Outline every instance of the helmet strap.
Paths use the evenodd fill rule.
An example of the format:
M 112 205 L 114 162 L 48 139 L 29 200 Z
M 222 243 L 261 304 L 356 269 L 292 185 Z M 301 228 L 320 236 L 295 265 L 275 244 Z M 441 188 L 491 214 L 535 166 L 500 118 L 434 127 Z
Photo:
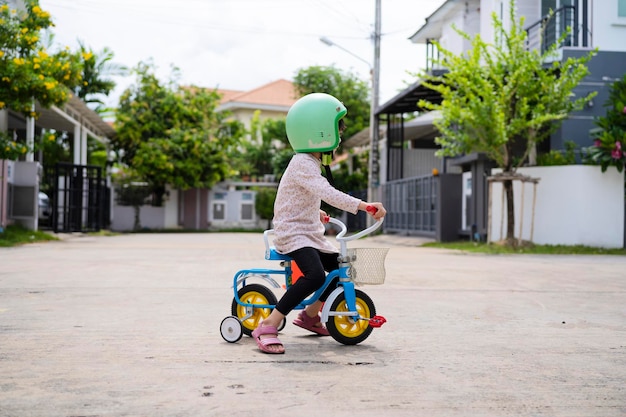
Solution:
M 330 167 L 333 157 L 333 153 L 332 151 L 330 152 L 326 152 L 322 153 L 322 165 L 324 166 L 325 170 L 326 177 L 330 185 L 334 187 L 334 182 L 332 174 Z

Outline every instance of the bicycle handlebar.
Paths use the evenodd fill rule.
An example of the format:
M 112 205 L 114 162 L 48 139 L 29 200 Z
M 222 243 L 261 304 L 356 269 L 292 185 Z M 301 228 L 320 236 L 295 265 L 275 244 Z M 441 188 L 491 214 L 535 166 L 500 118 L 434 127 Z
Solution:
M 373 232 L 379 228 L 382 224 L 384 218 L 379 219 L 376 223 L 369 227 L 355 234 L 345 237 L 344 236 L 347 232 L 347 228 L 345 224 L 339 220 L 334 218 L 330 218 L 329 222 L 340 226 L 341 230 L 335 238 L 339 241 L 350 241 L 358 239 Z

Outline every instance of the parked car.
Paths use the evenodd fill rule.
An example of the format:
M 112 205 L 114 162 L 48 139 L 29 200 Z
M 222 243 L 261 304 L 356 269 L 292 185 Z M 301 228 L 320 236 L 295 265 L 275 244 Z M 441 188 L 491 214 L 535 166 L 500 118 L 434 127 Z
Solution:
M 51 210 L 52 210 L 49 197 L 45 193 L 40 191 L 38 194 L 38 216 L 40 221 L 48 221 L 51 215 Z

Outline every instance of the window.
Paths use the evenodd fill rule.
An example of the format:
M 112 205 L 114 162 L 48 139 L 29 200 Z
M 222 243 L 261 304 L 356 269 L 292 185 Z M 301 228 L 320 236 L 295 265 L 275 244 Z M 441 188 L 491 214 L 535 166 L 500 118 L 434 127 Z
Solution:
M 245 203 L 241 204 L 241 220 L 254 220 L 254 205 L 249 203 Z
M 618 0 L 618 16 L 621 17 L 626 17 L 626 0 Z
M 226 193 L 222 192 L 214 192 L 213 195 L 214 200 L 225 200 L 226 198 Z
M 225 220 L 225 214 L 226 210 L 225 207 L 225 203 L 213 203 L 213 208 L 212 213 L 213 211 L 213 217 L 212 215 L 213 220 Z
M 242 196 L 242 201 L 252 201 L 253 199 L 253 193 L 243 193 Z

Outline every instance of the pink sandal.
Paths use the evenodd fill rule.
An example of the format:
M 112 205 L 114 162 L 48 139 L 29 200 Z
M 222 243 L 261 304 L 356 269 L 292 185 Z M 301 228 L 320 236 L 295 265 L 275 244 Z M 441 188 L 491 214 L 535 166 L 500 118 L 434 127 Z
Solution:
M 298 326 L 307 330 L 315 333 L 321 336 L 329 336 L 328 330 L 321 324 L 321 320 L 319 316 L 311 317 L 308 316 L 305 311 L 301 311 L 298 316 L 293 322 L 294 325 Z
M 275 354 L 284 354 L 284 348 L 282 342 L 277 338 L 278 332 L 277 328 L 274 326 L 264 326 L 262 321 L 257 328 L 252 331 L 252 336 L 255 340 L 259 349 L 264 353 Z M 279 346 L 283 347 L 283 351 L 277 351 L 267 348 L 270 346 Z M 262 335 L 276 335 L 276 337 L 261 338 Z

